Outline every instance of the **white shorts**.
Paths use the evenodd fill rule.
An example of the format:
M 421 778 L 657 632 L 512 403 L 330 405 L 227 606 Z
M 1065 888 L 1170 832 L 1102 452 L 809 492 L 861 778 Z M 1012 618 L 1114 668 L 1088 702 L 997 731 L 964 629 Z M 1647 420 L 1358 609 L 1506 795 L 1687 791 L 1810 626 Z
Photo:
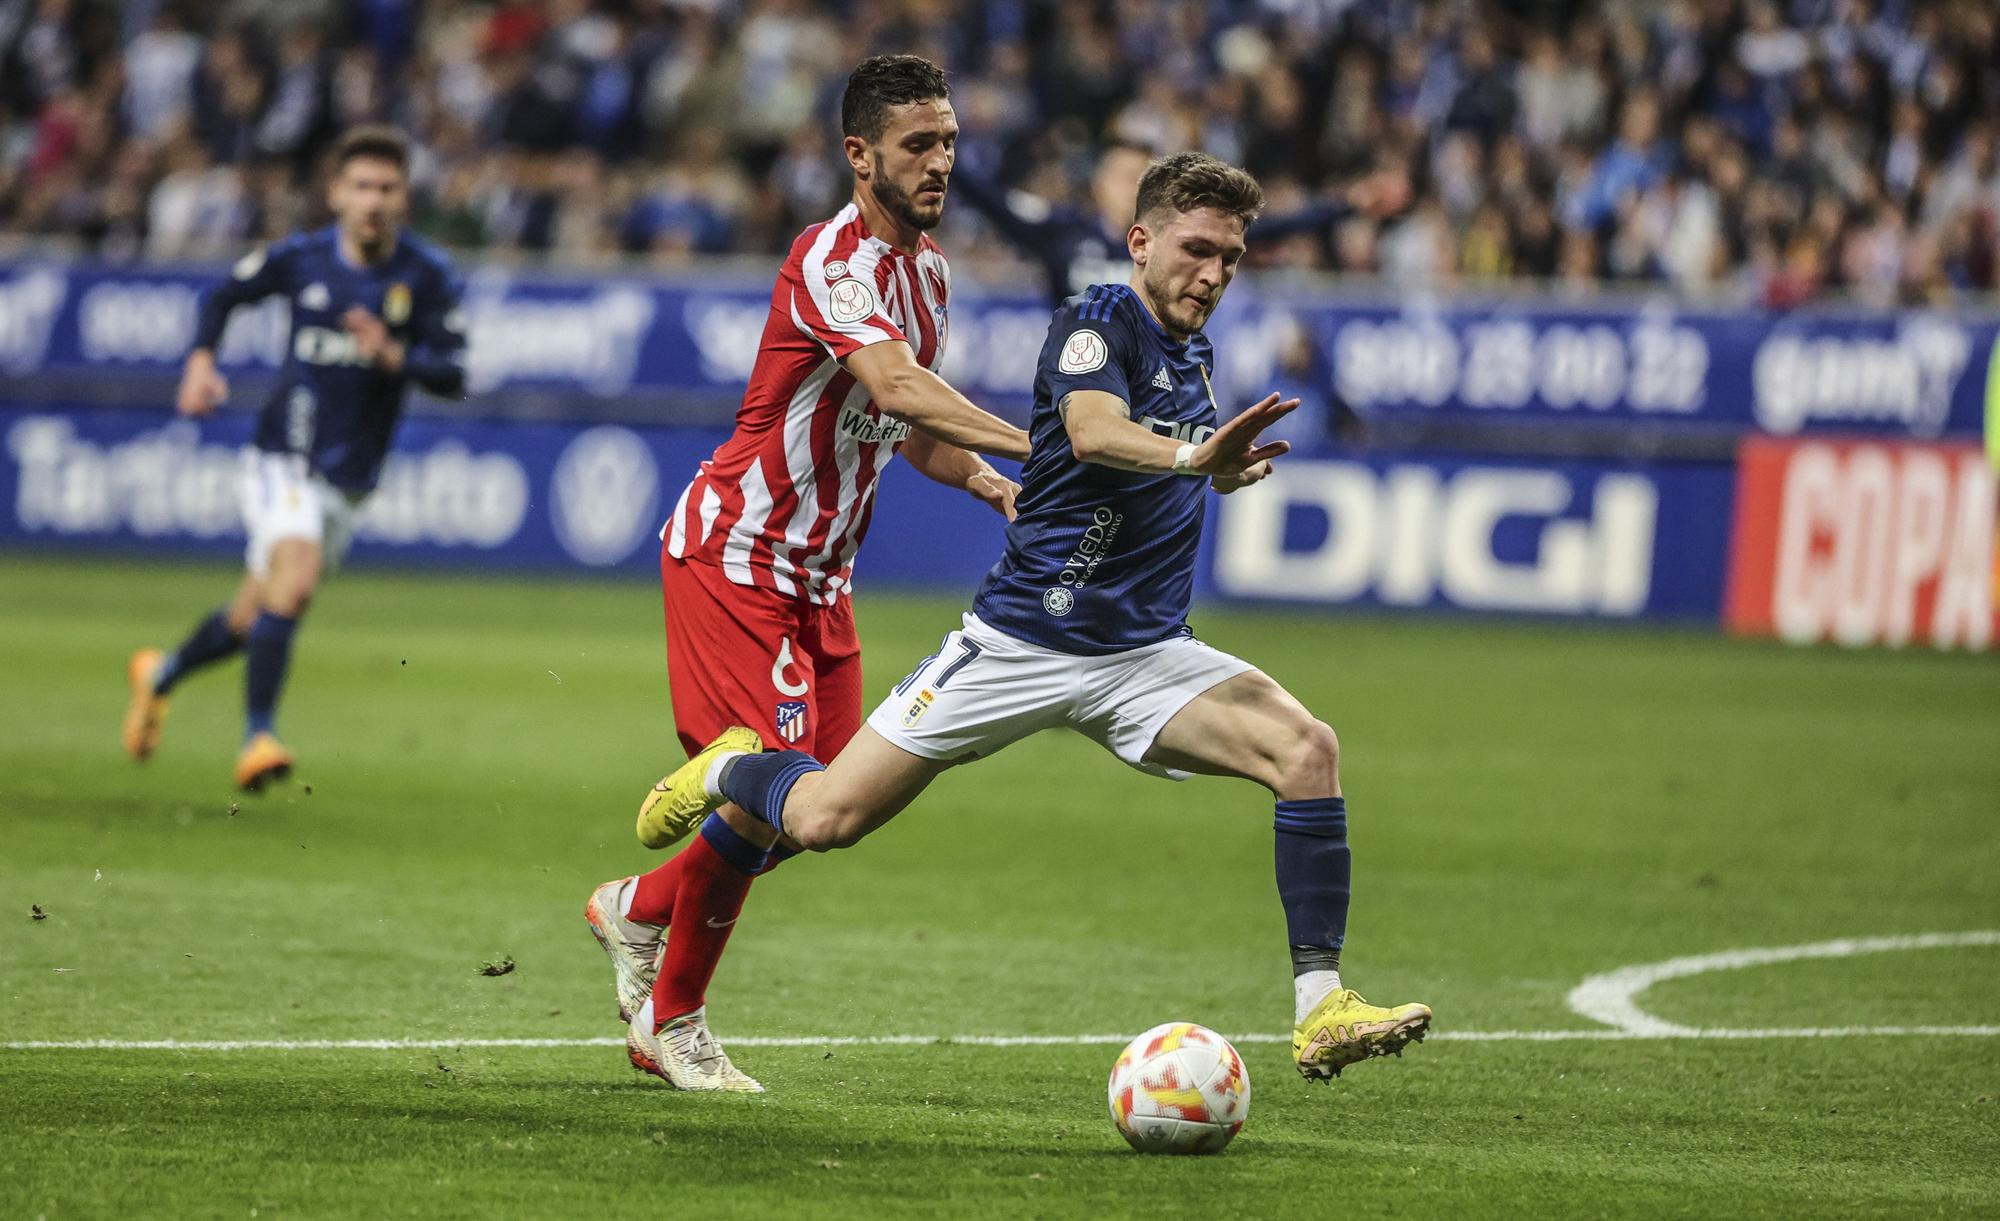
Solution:
M 275 453 L 248 446 L 243 452 L 243 509 L 247 535 L 246 566 L 252 575 L 261 579 L 269 575 L 270 554 L 280 540 L 299 537 L 320 544 L 325 574 L 335 570 L 350 547 L 363 494 L 351 494 L 335 487 L 311 469 L 303 455 Z
M 1068 726 L 1101 744 L 1126 763 L 1148 773 L 1183 781 L 1190 773 L 1145 762 L 1145 755 L 1171 718 L 1206 690 L 1256 667 L 1188 636 L 1110 655 L 1080 656 L 1059 652 L 1006 635 L 967 612 L 961 629 L 948 634 L 938 654 L 922 662 L 869 717 L 868 724 L 892 744 L 926 759 L 949 760 L 989 755 L 1039 730 Z

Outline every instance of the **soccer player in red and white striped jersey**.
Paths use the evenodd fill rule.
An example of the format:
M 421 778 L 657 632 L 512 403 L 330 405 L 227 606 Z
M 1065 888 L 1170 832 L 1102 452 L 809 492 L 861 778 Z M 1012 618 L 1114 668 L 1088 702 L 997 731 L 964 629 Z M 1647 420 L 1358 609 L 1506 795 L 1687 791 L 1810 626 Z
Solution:
M 978 457 L 981 453 L 1022 460 L 1030 449 L 1027 434 L 971 404 L 936 374 L 948 334 L 949 267 L 928 232 L 941 218 L 958 132 L 943 71 L 917 56 L 882 56 L 863 62 L 849 78 L 842 105 L 843 146 L 856 180 L 850 204 L 797 237 L 776 282 L 760 347 L 733 436 L 702 465 L 661 532 L 669 679 L 677 731 L 690 754 L 731 726 L 754 726 L 766 742 L 832 758 L 862 724 L 859 647 L 849 598 L 854 558 L 869 525 L 878 476 L 898 451 L 928 478 L 970 492 L 1011 520 L 1018 486 Z M 614 965 L 632 1062 L 683 1089 L 761 1089 L 732 1065 L 705 1025 L 705 993 L 754 876 L 787 854 L 767 824 L 727 806 L 678 855 L 651 873 L 605 883 L 592 893 L 585 915 Z

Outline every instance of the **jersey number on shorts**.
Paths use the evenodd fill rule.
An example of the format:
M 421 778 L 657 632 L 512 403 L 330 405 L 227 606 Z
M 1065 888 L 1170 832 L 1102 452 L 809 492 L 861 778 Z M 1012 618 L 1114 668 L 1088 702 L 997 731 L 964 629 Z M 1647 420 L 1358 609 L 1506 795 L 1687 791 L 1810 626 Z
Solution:
M 930 685 L 932 690 L 941 690 L 954 674 L 982 653 L 981 647 L 972 641 L 961 638 L 958 643 L 959 655 L 949 664 L 942 671 Z M 942 650 L 938 653 L 927 656 L 893 691 L 898 696 L 906 694 L 924 672 L 929 667 L 943 655 Z

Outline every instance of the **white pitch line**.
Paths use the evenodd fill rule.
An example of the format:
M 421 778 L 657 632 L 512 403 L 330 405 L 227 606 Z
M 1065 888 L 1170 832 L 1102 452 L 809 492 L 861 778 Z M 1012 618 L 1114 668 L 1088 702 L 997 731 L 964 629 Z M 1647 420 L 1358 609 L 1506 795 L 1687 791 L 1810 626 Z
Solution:
M 1875 1037 L 2000 1037 L 2000 1025 L 1918 1025 L 1778 1028 L 1693 1028 L 1663 1021 L 1637 1007 L 1636 997 L 1656 982 L 1715 971 L 1798 960 L 1928 948 L 2000 946 L 2000 929 L 1967 932 L 1843 939 L 1804 945 L 1736 950 L 1626 967 L 1589 977 L 1568 994 L 1568 1005 L 1580 1015 L 1605 1023 L 1608 1028 L 1552 1030 L 1434 1031 L 1429 1037 L 1436 1041 L 1525 1042 L 1660 1040 L 1739 1040 Z M 621 1046 L 623 1038 L 536 1038 L 232 1040 L 24 1040 L 0 1042 L 0 1051 L 365 1051 L 490 1049 L 555 1049 Z M 1125 1034 L 1011 1035 L 743 1036 L 726 1040 L 736 1047 L 801 1048 L 869 1046 L 961 1046 L 988 1047 L 1121 1045 L 1129 1040 Z M 1233 1043 L 1288 1044 L 1290 1034 L 1250 1033 L 1227 1036 Z
M 1634 1036 L 1667 1037 L 1702 1037 L 1705 1032 L 1659 1019 L 1639 1007 L 1636 999 L 1648 988 L 1666 980 L 1714 972 L 1809 959 L 1850 957 L 1865 954 L 1925 949 L 2000 946 L 2000 929 L 1962 932 L 1849 938 L 1792 946 L 1740 949 L 1623 967 L 1586 978 L 1566 996 L 1571 1011 Z M 1984 1033 L 1989 1027 L 1912 1027 L 1914 1033 Z M 1757 1037 L 1754 1033 L 1733 1035 L 1709 1032 L 1707 1037 Z
M 623 1038 L 534 1038 L 247 1040 L 25 1040 L 0 1043 L 3 1051 L 172 1051 L 195 1052 L 292 1051 L 429 1051 L 471 1049 L 562 1049 L 624 1046 Z M 1433 1041 L 1502 1042 L 1630 1041 L 1639 1040 L 1741 1040 L 1870 1037 L 2000 1037 L 2000 1026 L 1871 1026 L 1794 1028 L 1700 1029 L 1679 1028 L 1657 1033 L 1610 1029 L 1465 1031 L 1437 1030 L 1428 1037 Z M 1119 1046 L 1130 1039 L 1124 1034 L 1086 1035 L 1009 1035 L 749 1036 L 724 1039 L 732 1047 L 765 1048 L 807 1048 L 877 1046 L 966 1046 L 987 1048 L 1061 1046 Z M 1248 1033 L 1228 1036 L 1231 1042 L 1246 1044 L 1286 1044 L 1290 1034 Z

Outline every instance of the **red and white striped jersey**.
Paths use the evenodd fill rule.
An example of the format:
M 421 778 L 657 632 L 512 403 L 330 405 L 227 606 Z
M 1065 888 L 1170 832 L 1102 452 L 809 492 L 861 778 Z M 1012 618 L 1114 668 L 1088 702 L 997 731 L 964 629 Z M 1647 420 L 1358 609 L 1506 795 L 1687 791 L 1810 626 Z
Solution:
M 670 555 L 717 563 L 730 580 L 829 606 L 850 586 L 854 556 L 868 527 L 878 476 L 908 435 L 911 427 L 883 414 L 840 361 L 870 343 L 908 341 L 919 363 L 934 370 L 941 361 L 947 329 L 949 269 L 941 249 L 925 235 L 912 256 L 871 235 L 852 202 L 829 220 L 806 229 L 794 242 L 772 292 L 771 306 L 734 433 L 701 467 L 661 532 Z

